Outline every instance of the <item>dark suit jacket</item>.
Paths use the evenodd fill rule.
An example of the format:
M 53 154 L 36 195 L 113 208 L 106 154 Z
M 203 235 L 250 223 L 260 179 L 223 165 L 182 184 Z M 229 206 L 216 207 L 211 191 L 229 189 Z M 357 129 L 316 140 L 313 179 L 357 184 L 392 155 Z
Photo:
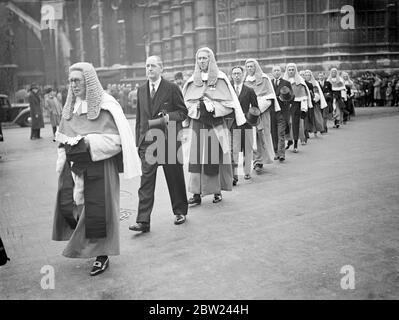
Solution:
M 145 84 L 138 88 L 137 97 L 136 132 L 136 146 L 139 148 L 145 141 L 145 137 L 149 129 L 148 120 L 154 119 L 158 118 L 158 113 L 162 111 L 169 115 L 169 131 L 173 120 L 176 124 L 176 135 L 172 136 L 174 141 L 168 141 L 168 134 L 167 130 L 164 130 L 165 136 L 165 143 L 166 151 L 175 151 L 177 153 L 181 148 L 181 141 L 177 141 L 177 134 L 182 130 L 182 121 L 187 117 L 187 109 L 185 105 L 181 91 L 177 85 L 162 78 L 162 79 L 153 100 L 151 102 L 149 87 L 149 81 L 146 81 Z M 166 153 L 165 161 L 168 163 L 168 157 Z M 167 147 L 170 143 L 170 148 Z
M 238 97 L 242 111 L 246 116 L 250 107 L 250 106 L 258 108 L 258 104 L 257 97 L 255 91 L 251 88 L 243 84 L 242 87 L 240 94 Z M 227 121 L 229 129 L 230 128 L 235 128 L 237 127 L 235 117 L 235 113 L 233 112 L 228 115 L 224 117 Z M 245 122 L 244 127 L 245 128 L 252 128 L 252 126 Z M 234 84 L 232 81 L 232 85 L 234 89 Z
M 289 122 L 290 116 L 290 106 L 292 102 L 293 101 L 282 101 L 279 99 L 280 93 L 281 88 L 285 86 L 289 88 L 292 92 L 292 87 L 290 82 L 281 78 L 280 78 L 279 84 L 280 85 L 276 86 L 275 79 L 272 79 L 272 81 L 275 93 L 279 104 L 281 109 L 281 112 L 284 118 L 287 122 Z M 273 107 L 272 112 L 276 111 Z
M 323 86 L 319 81 L 319 84 L 324 95 L 326 99 L 326 101 L 328 105 L 329 112 L 332 112 L 332 102 L 333 96 L 332 89 L 332 85 L 329 81 L 325 80 Z
M 325 80 L 323 85 L 319 82 L 320 87 L 324 94 L 328 93 L 332 94 L 332 86 L 330 82 L 326 80 Z

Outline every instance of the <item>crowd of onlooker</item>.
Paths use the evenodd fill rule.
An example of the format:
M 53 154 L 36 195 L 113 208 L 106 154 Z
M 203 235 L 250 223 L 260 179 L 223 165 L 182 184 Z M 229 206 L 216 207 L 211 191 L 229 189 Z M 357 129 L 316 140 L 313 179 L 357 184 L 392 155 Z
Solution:
M 371 72 L 367 72 L 356 78 L 352 79 L 354 84 L 354 94 L 356 107 L 389 106 L 399 106 L 399 75 L 381 76 Z
M 133 87 L 131 83 L 123 83 L 117 84 L 107 84 L 105 88 L 106 92 L 111 95 L 119 102 L 123 109 L 126 114 L 130 114 L 135 112 L 137 104 L 137 90 L 140 85 L 138 83 Z M 182 89 L 184 82 L 183 72 L 177 72 L 174 76 L 174 82 Z
M 105 89 L 107 93 L 114 97 L 120 104 L 125 114 L 129 114 L 134 113 L 136 108 L 137 102 L 137 89 L 139 85 L 138 83 L 133 87 L 131 83 L 122 83 L 118 84 L 107 84 Z
M 399 106 L 399 74 L 384 76 L 369 72 L 365 72 L 359 76 L 352 78 L 353 84 L 352 90 L 354 99 L 355 107 L 391 106 Z M 138 83 L 134 86 L 130 83 L 106 84 L 104 89 L 118 101 L 122 107 L 125 114 L 130 114 L 135 113 L 137 102 L 137 95 Z M 56 96 L 63 107 L 65 103 L 68 90 L 66 86 L 61 86 L 56 89 Z M 15 102 L 19 103 L 27 102 L 28 92 L 28 87 L 18 90 L 15 94 Z M 184 83 L 183 74 L 179 72 L 175 74 L 175 81 L 181 88 Z M 50 86 L 41 86 L 40 93 L 43 98 L 49 91 Z
M 62 107 L 65 103 L 68 91 L 68 88 L 65 86 L 59 86 L 58 88 L 54 88 L 50 86 L 46 85 L 47 86 L 38 85 L 39 90 L 38 92 L 44 106 L 44 100 L 46 96 L 47 95 L 53 90 L 55 91 L 55 95 L 58 100 L 61 103 Z M 28 98 L 31 85 L 27 85 L 15 92 L 14 99 L 15 103 L 28 103 Z

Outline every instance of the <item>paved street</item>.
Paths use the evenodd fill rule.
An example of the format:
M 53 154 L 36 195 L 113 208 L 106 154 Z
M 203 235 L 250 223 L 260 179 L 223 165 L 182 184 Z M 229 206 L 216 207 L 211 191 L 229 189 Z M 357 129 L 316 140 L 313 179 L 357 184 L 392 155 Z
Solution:
M 266 166 L 265 172 L 246 182 L 242 178 L 232 192 L 223 192 L 223 202 L 213 205 L 211 196 L 204 197 L 201 207 L 190 208 L 187 223 L 175 227 L 162 169 L 158 171 L 156 198 L 150 233 L 138 234 L 129 231 L 128 227 L 135 219 L 139 178 L 121 181 L 121 256 L 111 257 L 110 267 L 105 273 L 96 277 L 89 276 L 93 259 L 67 259 L 60 254 L 67 243 L 50 241 L 51 236 L 57 181 L 55 170 L 56 144 L 52 142 L 51 128 L 48 124 L 42 132 L 43 140 L 29 141 L 29 128 L 8 128 L 4 130 L 5 142 L 0 144 L 0 233 L 12 262 L 0 268 L 0 299 L 399 299 L 399 112 L 398 108 L 357 109 L 358 116 L 340 129 L 330 129 L 328 135 L 310 139 L 308 145 L 299 147 L 298 155 L 288 151 L 285 163 Z M 340 268 L 349 264 L 355 269 L 355 290 L 342 290 Z M 55 273 L 55 289 L 41 289 L 41 268 L 45 265 L 53 266 Z

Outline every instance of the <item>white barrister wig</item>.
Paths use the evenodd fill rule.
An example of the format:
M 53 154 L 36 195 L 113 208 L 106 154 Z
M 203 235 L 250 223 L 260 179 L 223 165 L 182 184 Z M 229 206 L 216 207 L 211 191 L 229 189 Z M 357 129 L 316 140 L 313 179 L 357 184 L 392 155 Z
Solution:
M 198 54 L 203 51 L 207 52 L 209 56 L 208 75 L 208 85 L 211 86 L 215 85 L 217 81 L 219 73 L 219 71 L 213 51 L 209 48 L 207 47 L 203 47 L 199 49 L 198 50 L 196 54 L 196 60 L 195 67 L 193 75 L 193 81 L 196 86 L 200 86 L 200 88 L 203 84 L 200 67 L 199 68 L 198 59 Z
M 256 85 L 257 85 L 261 84 L 263 80 L 262 78 L 266 76 L 263 72 L 259 63 L 256 59 L 250 58 L 245 61 L 245 66 L 246 64 L 251 62 L 254 63 L 255 68 L 255 72 L 254 74 L 256 81 Z
M 74 64 L 69 68 L 69 72 L 76 71 L 82 71 L 85 80 L 86 90 L 86 99 L 88 108 L 87 113 L 87 120 L 95 120 L 99 116 L 100 110 L 100 105 L 102 101 L 104 93 L 105 92 L 99 80 L 96 72 L 92 64 L 85 62 L 79 62 Z M 62 116 L 67 120 L 71 119 L 73 111 L 73 107 L 76 98 L 72 91 L 71 86 L 69 86 L 65 105 L 63 109 Z
M 297 85 L 302 84 L 306 87 L 307 87 L 305 82 L 303 78 L 300 75 L 297 69 L 297 65 L 294 63 L 288 63 L 286 67 L 285 72 L 283 76 L 283 79 L 289 81 L 288 68 L 290 67 L 294 67 L 295 71 L 294 78 L 294 80 Z
M 327 79 L 330 83 L 335 82 L 342 83 L 340 82 L 344 83 L 344 81 L 340 74 L 339 73 L 338 69 L 334 67 L 335 68 L 331 68 L 330 71 L 329 77 Z M 334 71 L 336 72 L 336 76 L 334 77 L 332 76 L 332 72 Z

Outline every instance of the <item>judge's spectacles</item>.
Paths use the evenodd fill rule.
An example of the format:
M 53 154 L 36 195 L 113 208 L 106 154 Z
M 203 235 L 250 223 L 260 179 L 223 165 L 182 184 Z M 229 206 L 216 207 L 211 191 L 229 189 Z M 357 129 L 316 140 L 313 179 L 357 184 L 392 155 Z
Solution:
M 76 85 L 80 85 L 83 81 L 83 79 L 76 78 L 72 78 L 68 80 L 69 84 L 75 83 Z

